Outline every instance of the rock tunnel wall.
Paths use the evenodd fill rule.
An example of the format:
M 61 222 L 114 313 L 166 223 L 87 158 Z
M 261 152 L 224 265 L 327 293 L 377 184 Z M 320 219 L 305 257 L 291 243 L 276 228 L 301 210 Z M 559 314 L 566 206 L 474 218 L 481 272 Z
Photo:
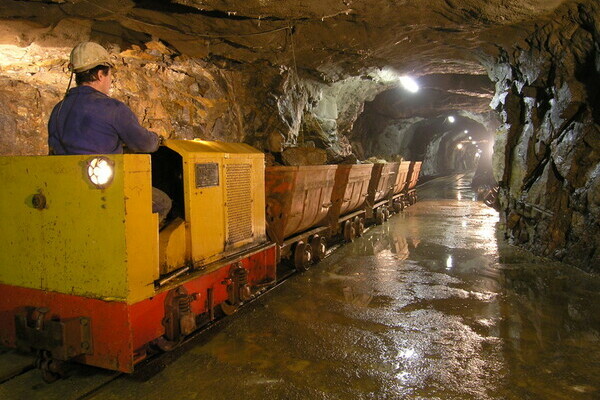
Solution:
M 598 3 L 574 6 L 561 19 L 542 25 L 526 40 L 511 48 L 501 48 L 497 58 L 489 70 L 489 75 L 496 83 L 496 93 L 491 105 L 500 112 L 503 123 L 496 135 L 494 159 L 495 175 L 501 186 L 500 203 L 506 234 L 512 242 L 526 247 L 541 255 L 554 257 L 579 266 L 588 271 L 600 272 L 600 25 Z
M 270 132 L 276 131 L 286 135 L 297 135 L 306 101 L 289 90 L 290 76 L 286 71 L 276 72 L 271 68 L 252 65 L 241 68 L 224 68 L 175 54 L 160 42 L 152 41 L 142 46 L 135 46 L 123 51 L 111 49 L 112 58 L 116 63 L 116 74 L 111 95 L 129 105 L 145 127 L 171 138 L 200 138 L 210 140 L 243 141 L 263 147 L 264 139 Z M 0 74 L 0 155 L 28 155 L 47 154 L 47 122 L 52 108 L 63 96 L 69 81 L 67 62 L 70 47 L 43 47 L 31 42 L 28 46 L 2 45 Z
M 262 150 L 269 150 L 269 138 L 274 135 L 281 136 L 285 147 L 301 146 L 310 141 L 329 152 L 329 161 L 335 161 L 352 154 L 352 148 L 343 133 L 350 130 L 355 119 L 362 110 L 363 102 L 385 88 L 386 83 L 374 78 L 364 79 L 353 77 L 331 84 L 300 78 L 291 69 L 277 68 L 267 64 L 219 65 L 179 55 L 159 41 L 154 40 L 122 50 L 116 44 L 98 40 L 109 49 L 116 67 L 111 95 L 129 105 L 144 127 L 171 138 L 217 140 L 248 143 Z M 69 81 L 68 56 L 71 46 L 82 40 L 90 40 L 84 34 L 63 48 L 32 41 L 28 43 L 0 44 L 0 155 L 36 155 L 47 154 L 47 122 L 53 106 L 63 97 Z

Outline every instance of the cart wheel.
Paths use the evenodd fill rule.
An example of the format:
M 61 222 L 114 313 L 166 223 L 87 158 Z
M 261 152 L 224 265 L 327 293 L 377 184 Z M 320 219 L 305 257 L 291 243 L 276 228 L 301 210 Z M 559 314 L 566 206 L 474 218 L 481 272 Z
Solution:
M 47 383 L 52 383 L 67 376 L 64 370 L 64 362 L 59 360 L 53 359 L 50 352 L 45 350 L 43 350 L 38 352 L 37 358 L 35 362 L 35 366 L 40 370 L 42 377 L 43 381 Z
M 393 208 L 396 213 L 398 213 L 402 211 L 402 205 L 400 201 L 396 200 L 393 203 Z
M 382 208 L 380 207 L 376 209 L 375 214 L 375 220 L 376 224 L 381 225 L 385 220 L 385 216 Z
M 171 341 L 165 338 L 164 335 L 156 339 L 151 342 L 150 343 L 154 350 L 159 350 L 163 352 L 168 352 L 172 351 L 180 346 L 184 339 L 182 336 L 178 341 Z
M 220 304 L 220 306 L 221 309 L 225 315 L 231 315 L 235 313 L 238 309 L 239 308 L 239 304 L 231 304 L 227 301 L 224 302 Z
M 344 223 L 343 235 L 346 242 L 352 242 L 355 237 L 355 229 L 353 225 L 352 221 L 349 220 Z
M 358 217 L 355 217 L 354 222 L 355 232 L 357 237 L 362 237 L 362 236 L 364 232 L 364 219 L 360 217 L 356 216 Z
M 311 239 L 310 243 L 312 251 L 312 256 L 314 263 L 317 263 L 325 257 L 327 246 L 327 241 L 325 237 L 316 235 Z
M 384 220 L 386 221 L 388 220 L 390 216 L 390 212 L 388 208 L 386 207 L 385 206 L 383 210 L 384 216 Z
M 294 254 L 294 263 L 296 270 L 301 271 L 305 271 L 309 268 L 312 258 L 312 254 L 311 247 L 303 241 L 298 241 L 295 247 Z

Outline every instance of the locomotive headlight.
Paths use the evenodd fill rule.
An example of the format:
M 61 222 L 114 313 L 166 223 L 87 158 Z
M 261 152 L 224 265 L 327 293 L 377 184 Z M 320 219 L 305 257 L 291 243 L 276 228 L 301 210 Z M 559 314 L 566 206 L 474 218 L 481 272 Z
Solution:
M 92 184 L 98 188 L 106 188 L 112 181 L 114 174 L 114 162 L 106 157 L 97 157 L 90 159 L 87 163 L 87 174 Z

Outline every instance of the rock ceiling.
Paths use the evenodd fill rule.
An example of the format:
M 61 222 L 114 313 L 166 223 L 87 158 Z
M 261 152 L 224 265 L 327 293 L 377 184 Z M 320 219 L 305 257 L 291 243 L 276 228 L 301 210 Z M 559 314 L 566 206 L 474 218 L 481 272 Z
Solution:
M 518 41 L 532 24 L 551 15 L 565 0 L 328 0 L 308 1 L 286 0 L 241 0 L 233 1 L 211 0 L 3 0 L 0 6 L 0 18 L 12 21 L 1 28 L 0 41 L 13 43 L 15 34 L 23 45 L 33 41 L 56 45 L 59 40 L 70 46 L 76 40 L 78 31 L 91 30 L 93 37 L 124 44 L 140 42 L 151 37 L 159 38 L 181 54 L 228 63 L 266 62 L 272 65 L 295 66 L 302 73 L 335 79 L 337 74 L 355 74 L 367 67 L 386 66 L 418 75 L 441 73 L 484 74 L 478 56 L 491 52 L 500 41 L 507 43 Z
M 83 37 L 119 46 L 120 50 L 155 39 L 162 41 L 175 53 L 203 60 L 221 68 L 234 69 L 249 64 L 288 69 L 302 77 L 331 83 L 347 76 L 359 76 L 369 69 L 386 67 L 398 72 L 419 77 L 432 75 L 423 80 L 437 102 L 425 101 L 422 105 L 426 114 L 443 101 L 446 107 L 480 112 L 488 110 L 493 88 L 487 77 L 482 61 L 496 53 L 499 47 L 519 43 L 541 20 L 554 18 L 566 0 L 330 0 L 307 1 L 287 0 L 101 0 L 3 0 L 0 5 L 0 44 L 14 44 L 25 46 L 34 43 L 42 47 L 71 47 Z

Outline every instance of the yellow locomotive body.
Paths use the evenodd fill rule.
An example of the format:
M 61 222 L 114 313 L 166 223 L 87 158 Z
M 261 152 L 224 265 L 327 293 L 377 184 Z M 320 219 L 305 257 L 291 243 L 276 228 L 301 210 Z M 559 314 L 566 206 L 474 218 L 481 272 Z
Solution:
M 264 155 L 244 144 L 170 140 L 156 155 L 104 155 L 0 157 L 0 180 L 3 189 L 0 210 L 2 251 L 0 258 L 0 344 L 38 350 L 55 360 L 71 359 L 110 369 L 131 372 L 135 363 L 144 358 L 149 343 L 168 346 L 215 318 L 215 311 L 233 312 L 243 302 L 276 280 L 275 247 L 267 241 L 265 225 Z M 159 232 L 158 215 L 152 213 L 152 186 L 162 183 L 174 202 L 168 225 Z M 98 181 L 96 174 L 103 177 L 99 166 L 110 168 L 108 181 Z

